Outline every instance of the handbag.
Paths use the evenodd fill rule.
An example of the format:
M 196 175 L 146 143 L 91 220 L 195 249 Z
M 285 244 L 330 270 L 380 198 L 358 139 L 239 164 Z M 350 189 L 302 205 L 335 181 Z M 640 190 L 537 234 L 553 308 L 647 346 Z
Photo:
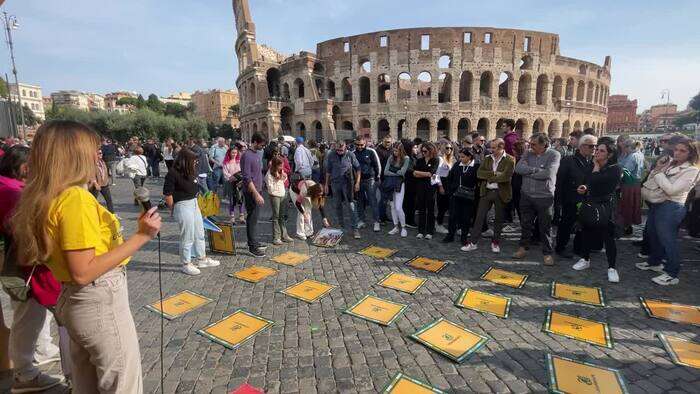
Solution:
M 649 203 L 660 203 L 666 201 L 668 197 L 661 187 L 657 183 L 654 178 L 654 176 L 649 176 L 642 186 L 641 193 L 643 200 Z
M 596 228 L 605 227 L 611 219 L 611 205 L 609 199 L 602 201 L 596 201 L 588 199 L 579 204 L 578 211 L 578 221 L 581 226 L 588 228 Z
M 461 175 L 459 178 L 459 185 L 457 189 L 453 194 L 454 197 L 458 199 L 470 200 L 474 200 L 475 198 L 475 187 L 473 187 L 463 186 L 461 180 Z

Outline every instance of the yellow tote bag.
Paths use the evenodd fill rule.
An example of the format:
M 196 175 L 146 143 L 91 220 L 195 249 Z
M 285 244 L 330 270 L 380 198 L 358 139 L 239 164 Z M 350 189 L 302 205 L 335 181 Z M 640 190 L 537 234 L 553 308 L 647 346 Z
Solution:
M 205 217 L 215 216 L 219 214 L 220 206 L 220 200 L 217 194 L 210 191 L 205 194 L 200 194 L 198 197 L 198 203 L 201 213 Z

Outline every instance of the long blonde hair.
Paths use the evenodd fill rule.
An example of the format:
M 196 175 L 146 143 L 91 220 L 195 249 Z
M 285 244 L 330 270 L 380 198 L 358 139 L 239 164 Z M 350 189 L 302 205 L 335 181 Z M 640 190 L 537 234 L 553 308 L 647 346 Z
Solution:
M 26 183 L 12 219 L 12 226 L 14 233 L 14 243 L 22 246 L 17 248 L 19 263 L 24 265 L 46 261 L 51 252 L 52 247 L 47 229 L 49 213 L 53 200 L 69 187 L 85 185 L 89 180 L 94 179 L 96 174 L 95 160 L 100 141 L 98 134 L 86 125 L 72 121 L 52 121 L 42 124 L 34 137 L 28 163 L 29 168 Z

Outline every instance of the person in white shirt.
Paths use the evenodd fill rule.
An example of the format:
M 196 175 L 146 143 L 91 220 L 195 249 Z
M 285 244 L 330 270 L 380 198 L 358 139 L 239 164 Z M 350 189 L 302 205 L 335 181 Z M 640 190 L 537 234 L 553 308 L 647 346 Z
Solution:
M 147 175 L 148 162 L 146 157 L 142 154 L 144 153 L 142 146 L 136 146 L 133 151 L 133 155 L 126 159 L 125 158 L 124 167 L 126 172 L 133 182 L 135 188 L 141 187 L 144 185 Z M 135 205 L 139 205 L 136 199 L 134 201 Z
M 311 179 L 312 171 L 314 165 L 315 159 L 314 155 L 311 152 L 304 144 L 304 138 L 300 136 L 296 138 L 297 147 L 294 154 L 295 172 L 301 175 L 303 179 Z
M 436 233 L 447 234 L 448 230 L 443 224 L 445 215 L 449 209 L 451 196 L 447 182 L 449 173 L 452 167 L 455 163 L 454 149 L 452 143 L 448 141 L 443 142 L 442 153 L 439 157 L 439 165 L 435 175 L 440 181 L 438 188 L 438 193 L 436 197 L 437 202 Z

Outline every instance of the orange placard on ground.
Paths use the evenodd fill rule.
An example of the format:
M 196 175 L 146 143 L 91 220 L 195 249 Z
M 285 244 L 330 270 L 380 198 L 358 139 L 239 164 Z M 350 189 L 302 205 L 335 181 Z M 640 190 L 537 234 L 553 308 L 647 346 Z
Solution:
M 411 294 L 415 294 L 418 290 L 427 280 L 427 279 L 416 277 L 415 276 L 392 272 L 379 281 L 377 284 L 381 286 L 405 292 Z
M 197 331 L 197 333 L 230 349 L 235 349 L 265 329 L 275 324 L 271 321 L 247 312 L 239 308 L 238 310 L 219 321 Z
M 673 336 L 670 336 L 659 333 L 658 336 L 674 363 L 685 366 L 700 369 L 700 343 Z
M 487 293 L 470 289 L 464 289 L 455 302 L 456 306 L 490 314 L 503 318 L 507 318 L 511 302 L 511 298 Z
M 525 275 L 517 273 L 491 267 L 480 277 L 483 279 L 494 283 L 503 285 L 515 288 L 522 288 L 524 285 L 529 275 Z
M 420 329 L 410 337 L 431 349 L 455 361 L 460 363 L 476 351 L 487 342 L 488 338 L 484 336 L 477 334 L 457 324 L 440 317 L 440 319 Z
M 571 359 L 549 354 L 546 357 L 550 382 L 550 392 L 560 394 L 570 393 L 585 394 L 624 394 L 628 393 L 625 383 L 619 371 L 614 369 L 576 361 Z
M 407 305 L 397 303 L 369 295 L 367 295 L 357 303 L 343 312 L 372 322 L 387 326 L 400 316 L 407 307 Z
M 183 291 L 168 297 L 162 300 L 162 310 L 160 300 L 145 306 L 145 308 L 152 311 L 163 315 L 166 319 L 171 320 L 183 315 L 202 306 L 212 302 L 212 300 L 208 298 L 190 291 L 185 290 Z
M 700 326 L 700 307 L 696 306 L 668 302 L 656 299 L 640 297 L 641 302 L 645 310 L 650 317 L 667 320 L 678 323 L 685 323 Z
M 330 292 L 335 286 L 309 279 L 306 279 L 281 291 L 282 293 L 309 303 L 311 303 L 321 298 Z
M 360 251 L 359 253 L 364 255 L 378 259 L 385 259 L 390 257 L 399 251 L 395 249 L 384 248 L 372 245 Z
M 445 392 L 433 387 L 426 383 L 414 378 L 409 377 L 399 372 L 392 379 L 387 386 L 383 389 L 381 393 L 386 394 L 445 394 Z
M 229 254 L 235 254 L 235 247 L 234 232 L 231 223 L 216 221 L 215 223 L 221 230 L 221 232 L 209 231 L 210 243 L 210 249 L 214 252 Z
M 428 258 L 424 257 L 415 257 L 407 262 L 406 264 L 411 267 L 419 269 L 425 270 L 436 273 L 440 272 L 447 264 L 447 262 L 435 259 Z
M 278 263 L 290 266 L 296 266 L 305 262 L 310 259 L 309 255 L 289 251 L 274 257 L 271 260 Z
M 228 276 L 243 280 L 252 283 L 256 283 L 261 281 L 268 277 L 276 274 L 277 270 L 267 267 L 255 265 L 236 272 L 232 274 L 228 274 Z
M 548 308 L 545 322 L 543 326 L 543 331 L 550 333 L 564 336 L 568 338 L 577 340 L 604 347 L 612 348 L 613 345 L 608 325 L 607 323 L 599 322 L 559 312 L 555 312 Z
M 554 281 L 551 286 L 551 295 L 553 298 L 566 300 L 597 306 L 605 306 L 601 288 L 597 287 L 589 287 L 567 284 L 561 283 Z

